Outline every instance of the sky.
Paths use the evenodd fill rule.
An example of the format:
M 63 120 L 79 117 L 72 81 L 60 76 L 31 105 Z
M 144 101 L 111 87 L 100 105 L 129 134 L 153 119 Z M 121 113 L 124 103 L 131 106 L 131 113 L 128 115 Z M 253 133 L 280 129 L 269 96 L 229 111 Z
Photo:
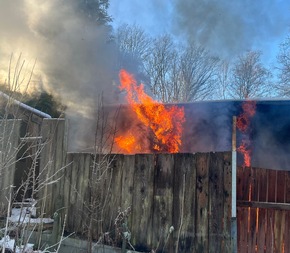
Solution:
M 149 34 L 156 36 L 167 33 L 180 40 L 187 40 L 196 42 L 202 45 L 220 57 L 230 59 L 234 56 L 241 54 L 247 50 L 261 50 L 263 53 L 263 61 L 269 63 L 274 60 L 279 48 L 279 44 L 284 40 L 289 32 L 290 22 L 290 1 L 286 0 L 238 0 L 234 1 L 222 0 L 150 0 L 144 1 L 120 0 L 111 0 L 109 11 L 114 20 L 113 24 L 114 28 L 123 23 L 136 24 L 140 26 Z

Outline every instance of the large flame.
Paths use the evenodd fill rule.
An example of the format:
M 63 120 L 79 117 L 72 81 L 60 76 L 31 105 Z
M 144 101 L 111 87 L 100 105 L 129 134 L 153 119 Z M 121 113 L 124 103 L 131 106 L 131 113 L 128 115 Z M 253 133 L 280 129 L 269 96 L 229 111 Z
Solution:
M 124 70 L 121 70 L 119 75 L 121 84 L 119 87 L 121 91 L 126 91 L 127 95 L 126 97 L 128 102 L 138 119 L 145 127 L 149 129 L 150 135 L 150 147 L 151 151 L 160 152 L 165 152 L 174 153 L 178 152 L 181 144 L 182 126 L 185 121 L 184 113 L 184 109 L 176 106 L 167 106 L 154 100 L 150 96 L 145 93 L 143 84 L 138 85 L 133 76 Z M 124 152 L 131 153 L 142 152 L 146 151 L 146 148 L 141 146 L 136 137 L 139 133 L 137 132 L 130 132 L 124 135 L 116 137 L 115 141 L 119 147 Z
M 256 102 L 254 101 L 245 101 L 242 105 L 243 112 L 241 114 L 237 119 L 237 127 L 243 134 L 243 138 L 240 145 L 237 149 L 243 156 L 244 162 L 244 167 L 250 167 L 251 165 L 251 150 L 252 152 L 250 145 L 251 144 L 248 134 L 249 136 L 251 118 L 255 115 L 256 109 Z

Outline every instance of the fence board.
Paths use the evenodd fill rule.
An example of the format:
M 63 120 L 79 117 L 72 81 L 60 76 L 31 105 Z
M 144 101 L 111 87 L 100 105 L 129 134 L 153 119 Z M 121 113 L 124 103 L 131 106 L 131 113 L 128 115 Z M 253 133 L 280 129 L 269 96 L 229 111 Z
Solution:
M 255 208 L 248 208 L 249 221 L 248 234 L 248 252 L 255 252 L 256 250 L 256 236 L 257 230 L 256 232 L 257 213 L 257 209 Z
M 285 198 L 286 203 L 290 203 L 290 171 L 287 171 L 285 176 L 286 176 L 286 183 L 285 192 L 286 190 L 285 195 L 286 195 Z
M 248 224 L 247 220 L 248 216 L 248 208 L 239 208 L 241 207 L 237 208 L 237 216 L 238 234 L 238 252 L 242 252 L 247 253 L 248 251 L 247 242 Z
M 196 249 L 195 247 L 196 252 L 208 252 L 209 231 L 207 230 L 208 224 L 208 214 L 209 210 L 208 199 L 209 189 L 208 191 L 209 177 L 208 179 L 209 173 L 209 156 L 207 155 L 197 154 L 197 158 L 196 162 L 197 178 L 196 186 L 197 190 L 196 196 L 197 200 L 196 207 Z
M 183 200 L 183 215 L 179 218 L 182 219 L 182 224 L 179 241 L 177 237 L 180 252 L 194 252 L 195 242 L 196 238 L 195 237 L 195 231 L 196 225 L 195 220 L 196 198 L 196 157 L 192 154 L 178 154 L 179 160 L 176 164 L 176 168 L 180 161 L 180 168 L 177 168 L 179 172 L 185 172 L 185 184 Z M 177 232 L 176 233 L 178 237 L 179 227 L 176 227 Z M 179 183 L 178 182 L 175 177 L 175 184 Z
M 290 212 L 286 212 L 285 217 L 285 222 L 284 239 L 284 251 L 285 253 L 290 252 L 290 239 L 289 241 L 290 233 Z
M 286 193 L 285 189 L 286 185 L 286 175 L 285 171 L 277 171 L 276 183 L 277 185 L 277 191 L 276 202 L 280 203 L 284 203 L 285 201 Z
M 120 241 L 112 241 L 113 237 L 117 236 L 114 224 L 114 219 L 117 215 L 119 205 L 121 212 L 130 206 L 132 211 L 128 218 L 128 226 L 131 231 L 131 243 L 136 246 L 137 250 L 146 250 L 156 249 L 156 252 L 166 252 L 170 253 L 177 252 L 213 252 L 218 249 L 224 252 L 231 252 L 230 245 L 231 179 L 230 153 L 192 154 L 134 155 L 129 156 L 113 155 L 106 157 L 111 161 L 107 171 L 102 170 L 100 183 L 92 185 L 100 175 L 94 175 L 93 156 L 89 154 L 77 153 L 69 153 L 66 160 L 67 166 L 58 191 L 62 198 L 68 214 L 66 230 L 96 240 L 100 239 L 104 242 L 120 245 Z M 97 164 L 104 160 L 104 157 L 99 156 Z M 169 233 L 171 225 L 175 231 Z M 104 232 L 108 232 L 105 237 Z
M 273 253 L 274 251 L 274 214 L 274 210 L 268 209 L 267 211 L 266 222 L 267 220 L 267 225 L 266 242 L 266 253 Z
M 284 217 L 285 211 L 277 210 L 275 210 L 275 215 L 274 232 L 274 238 L 275 252 L 282 252 L 283 244 L 283 238 L 285 219 L 285 215 Z
M 134 184 L 133 205 L 134 211 L 132 214 L 132 224 L 138 224 L 138 226 L 133 226 L 131 231 L 134 239 L 132 241 L 138 247 L 152 247 L 152 220 L 153 198 L 154 174 L 154 155 L 146 155 L 143 154 L 135 156 L 135 165 L 134 178 L 133 180 Z M 140 242 L 138 246 L 138 241 L 143 243 L 142 246 Z
M 223 212 L 224 210 L 223 217 L 223 236 L 221 252 L 231 252 L 231 234 L 229 233 L 231 230 L 231 210 L 232 190 L 232 184 L 231 177 L 232 179 L 231 162 L 231 158 L 229 153 L 224 153 L 224 169 L 223 167 L 224 172 L 223 174 L 224 180 L 223 178 L 224 184 L 224 194 L 223 199 L 224 203 Z
M 277 174 L 276 171 L 272 170 L 267 170 L 268 176 L 268 196 L 267 201 L 270 202 L 276 202 L 276 196 L 277 188 L 276 190 L 277 185 L 276 182 L 276 178 Z
M 9 120 L 5 119 L 0 121 L 0 161 L 1 165 L 0 170 L 0 216 L 6 215 L 7 206 L 8 206 L 9 195 L 11 190 L 9 185 L 13 185 L 14 181 L 14 177 L 16 168 L 16 164 L 17 154 L 20 149 L 20 134 L 21 120 Z
M 263 169 L 261 169 L 257 168 L 258 173 L 258 177 L 259 192 L 259 196 L 258 201 L 265 202 L 267 201 L 267 170 Z
M 167 248 L 169 240 L 172 236 L 172 234 L 169 234 L 169 229 L 172 225 L 172 215 L 173 193 L 172 189 L 173 183 L 174 159 L 174 156 L 171 154 L 163 154 L 157 156 L 155 169 L 154 170 L 154 195 L 153 214 L 152 241 L 154 245 L 159 245 L 160 248 L 167 251 Z
M 224 174 L 223 169 L 216 170 L 216 168 L 223 168 L 224 161 L 218 156 L 211 156 L 209 164 L 209 218 L 210 216 L 209 223 L 209 251 L 214 253 L 221 252 L 221 246 L 223 238 L 223 226 L 224 204 Z
M 264 253 L 265 249 L 265 236 L 267 232 L 266 222 L 266 209 L 259 209 L 258 227 L 257 242 L 257 253 Z

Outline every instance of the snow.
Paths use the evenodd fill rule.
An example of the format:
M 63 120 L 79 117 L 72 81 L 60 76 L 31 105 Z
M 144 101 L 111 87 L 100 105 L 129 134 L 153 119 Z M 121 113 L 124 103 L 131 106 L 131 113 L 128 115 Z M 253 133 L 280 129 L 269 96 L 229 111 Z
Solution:
M 15 247 L 15 253 L 41 253 L 41 251 L 34 251 L 33 248 L 34 244 L 28 243 L 27 242 L 26 246 L 21 245 L 20 247 L 18 246 Z M 0 240 L 0 243 L 1 247 L 5 246 L 5 249 L 10 249 L 12 251 L 14 250 L 15 242 L 15 240 L 10 238 L 8 235 L 6 236 Z
M 50 218 L 33 218 L 34 211 L 32 211 L 28 208 L 13 208 L 12 211 L 12 213 L 10 217 L 8 217 L 8 220 L 13 223 L 17 223 L 24 224 L 22 223 L 28 224 L 26 223 L 34 224 L 43 223 L 47 224 L 55 222 L 54 221 L 54 220 Z
M 17 208 L 12 208 L 11 212 L 11 216 L 7 218 L 11 225 L 15 225 L 16 226 L 20 224 L 49 224 L 54 222 L 54 220 L 50 218 L 34 218 L 36 215 L 36 206 L 35 208 L 36 201 L 33 199 L 29 199 L 24 203 L 31 205 L 27 207 Z M 15 249 L 15 253 L 40 253 L 43 251 L 34 251 L 33 248 L 34 244 L 28 243 L 25 245 L 21 245 L 19 246 L 15 245 L 15 239 L 10 238 L 10 237 L 11 236 L 7 235 L 0 240 L 0 247 L 5 247 L 6 249 L 10 249 L 13 253 L 14 247 Z M 5 230 L 5 228 L 0 230 Z

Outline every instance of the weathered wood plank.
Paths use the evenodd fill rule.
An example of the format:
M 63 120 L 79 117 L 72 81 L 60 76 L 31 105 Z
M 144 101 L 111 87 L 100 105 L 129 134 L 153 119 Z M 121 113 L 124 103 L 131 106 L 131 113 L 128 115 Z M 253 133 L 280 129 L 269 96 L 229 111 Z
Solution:
M 285 202 L 287 203 L 290 203 L 290 171 L 286 171 L 285 174 L 286 183 L 285 192 L 286 190 L 285 196 L 286 194 L 285 198 Z
M 276 210 L 271 209 L 267 209 L 266 220 L 267 224 L 266 243 L 266 253 L 273 253 L 274 251 L 274 217 L 274 211 Z
M 257 177 L 259 188 L 259 196 L 258 201 L 265 202 L 267 201 L 267 171 L 264 169 L 259 168 L 257 169 L 259 176 Z
M 290 204 L 286 203 L 281 203 L 269 202 L 265 202 L 247 201 L 237 201 L 237 205 L 241 207 L 245 207 L 262 208 L 276 209 L 281 210 L 290 210 Z
M 124 157 L 124 161 L 122 169 L 122 192 L 121 190 L 122 197 L 122 201 L 120 210 L 123 211 L 127 209 L 127 208 L 131 208 L 132 212 L 134 212 L 133 200 L 134 188 L 134 179 L 135 165 L 134 167 L 135 161 L 135 156 L 133 155 L 127 155 L 125 156 Z M 129 227 L 132 231 L 133 226 L 134 226 L 138 225 L 132 222 L 132 214 L 130 214 L 128 218 L 128 223 Z M 138 235 L 136 235 L 132 234 L 131 243 L 133 243 L 133 245 L 138 242 L 137 241 Z
M 165 251 L 169 251 L 168 246 L 173 235 L 168 233 L 172 224 L 172 216 L 173 194 L 173 181 L 174 161 L 174 155 L 170 154 L 163 154 L 156 156 L 156 162 L 154 170 L 154 193 L 153 214 L 152 241 L 154 245 L 159 245 L 159 248 Z
M 290 212 L 286 212 L 285 217 L 285 223 L 284 238 L 283 237 L 284 243 L 284 252 L 287 253 L 285 252 L 290 252 L 290 239 L 289 241 L 290 233 Z
M 251 200 L 254 201 L 258 201 L 259 199 L 259 170 L 258 168 L 254 168 L 252 167 L 251 169 L 252 179 L 251 181 L 252 185 Z
M 210 158 L 209 154 L 197 154 L 196 167 L 197 165 L 197 191 L 196 196 L 197 200 L 196 205 L 196 246 L 195 250 L 198 252 L 208 252 L 209 233 L 208 228 L 208 219 L 209 205 L 208 201 L 209 189 L 209 158 Z
M 276 171 L 272 170 L 267 170 L 268 178 L 268 197 L 267 201 L 270 202 L 276 202 L 277 186 L 276 181 L 276 177 L 277 175 Z
M 223 154 L 211 154 L 209 164 L 209 252 L 215 253 L 216 252 L 221 252 L 221 246 L 223 238 L 223 226 L 224 204 L 224 181 L 223 162 L 224 164 Z
M 248 244 L 247 240 L 248 228 L 248 208 L 237 207 L 237 216 L 238 234 L 238 252 L 243 252 L 247 253 L 248 251 Z
M 193 230 L 194 222 L 192 218 L 194 210 L 193 208 L 195 197 L 195 183 L 196 179 L 194 165 L 193 154 L 175 154 L 174 165 L 173 190 L 172 223 L 175 230 L 172 232 L 173 238 L 171 245 L 170 244 L 172 253 L 177 250 L 179 252 L 189 252 L 193 251 L 194 243 L 193 245 L 194 237 L 194 228 Z
M 284 203 L 286 199 L 286 172 L 284 171 L 277 171 L 276 183 L 277 185 L 277 191 L 276 202 L 280 203 Z
M 274 216 L 275 214 L 274 232 L 274 238 L 275 252 L 282 252 L 283 246 L 283 237 L 285 221 L 285 211 L 277 210 L 275 210 Z
M 259 209 L 258 216 L 258 225 L 257 242 L 257 253 L 264 253 L 265 249 L 265 236 L 267 232 L 266 223 L 266 210 L 264 209 Z
M 133 204 L 134 210 L 132 214 L 132 229 L 131 231 L 135 242 L 136 242 L 135 246 L 150 250 L 155 245 L 152 245 L 152 221 L 153 199 L 154 177 L 154 155 L 148 155 L 140 154 L 135 156 L 135 165 L 134 180 L 133 178 L 134 185 Z M 137 241 L 137 235 L 139 243 Z
M 255 208 L 249 208 L 248 211 L 248 216 L 249 214 L 248 220 L 249 218 L 248 238 L 248 252 L 255 252 L 256 250 L 256 245 L 257 227 L 256 229 L 257 223 L 257 209 Z
M 231 153 L 224 153 L 224 162 L 223 166 L 224 166 L 223 170 L 224 174 L 223 176 L 224 178 L 224 192 L 223 201 L 224 208 L 223 206 L 224 211 L 223 216 L 223 236 L 221 252 L 232 252 L 231 247 L 231 233 L 230 235 L 231 227 L 231 208 L 232 202 L 231 204 L 232 194 L 232 176 L 231 157 Z
M 1 161 L 0 174 L 0 215 L 6 215 L 6 211 L 7 209 L 10 191 L 12 191 L 11 187 L 14 183 L 14 177 L 16 169 L 16 160 L 18 153 L 21 148 L 20 138 L 20 134 L 21 120 L 12 120 L 4 119 L 0 121 L 0 157 Z

